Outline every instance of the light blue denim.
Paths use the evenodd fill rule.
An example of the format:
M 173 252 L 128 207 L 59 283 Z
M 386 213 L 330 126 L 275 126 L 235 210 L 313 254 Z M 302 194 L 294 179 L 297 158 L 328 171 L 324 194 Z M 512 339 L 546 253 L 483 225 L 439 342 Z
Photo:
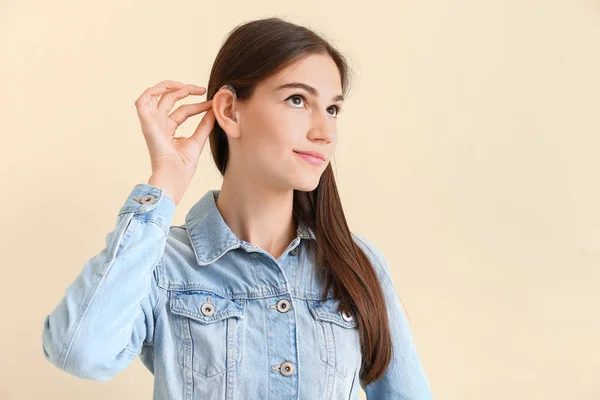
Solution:
M 383 378 L 365 387 L 358 376 L 361 359 L 359 333 L 354 316 L 336 311 L 338 302 L 330 293 L 326 299 L 321 298 L 323 282 L 319 280 L 306 253 L 307 240 L 316 240 L 313 232 L 303 224 L 298 225 L 297 236 L 278 259 L 261 249 L 236 237 L 224 221 L 216 205 L 219 190 L 209 190 L 189 211 L 182 226 L 171 226 L 176 204 L 160 188 L 147 184 L 136 184 L 118 214 L 115 229 L 106 235 L 106 247 L 86 262 L 81 272 L 65 291 L 65 295 L 44 322 L 42 337 L 43 354 L 53 365 L 77 377 L 101 381 L 110 379 L 123 370 L 138 356 L 154 377 L 153 399 L 238 400 L 352 400 L 358 398 L 360 384 L 369 400 L 428 400 L 433 398 L 385 259 L 372 242 L 354 233 L 353 238 L 374 264 L 384 291 L 393 342 L 392 360 Z

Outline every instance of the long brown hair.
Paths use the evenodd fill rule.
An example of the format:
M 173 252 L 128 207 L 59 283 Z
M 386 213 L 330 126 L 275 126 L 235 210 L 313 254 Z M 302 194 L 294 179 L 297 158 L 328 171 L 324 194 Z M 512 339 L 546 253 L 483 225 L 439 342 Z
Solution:
M 316 255 L 315 264 L 325 283 L 323 298 L 331 290 L 335 298 L 340 300 L 339 310 L 356 316 L 360 337 L 362 356 L 360 378 L 365 386 L 382 377 L 391 359 L 391 338 L 388 323 L 388 316 L 385 307 L 373 307 L 373 304 L 386 304 L 376 272 L 367 256 L 355 242 L 349 229 L 341 204 L 332 168 L 330 163 L 322 174 L 317 188 L 310 192 L 294 191 L 293 217 L 298 221 L 302 221 L 314 231 L 317 241 L 309 241 L 312 255 Z M 329 54 L 338 67 L 344 94 L 348 93 L 350 69 L 344 56 L 323 38 L 311 30 L 275 17 L 249 21 L 238 26 L 229 33 L 217 55 L 211 71 L 207 89 L 207 100 L 211 99 L 223 84 L 230 84 L 235 88 L 239 102 L 250 98 L 257 83 L 275 74 L 300 58 L 315 54 Z M 216 120 L 209 141 L 214 161 L 220 173 L 224 176 L 229 154 L 227 136 Z

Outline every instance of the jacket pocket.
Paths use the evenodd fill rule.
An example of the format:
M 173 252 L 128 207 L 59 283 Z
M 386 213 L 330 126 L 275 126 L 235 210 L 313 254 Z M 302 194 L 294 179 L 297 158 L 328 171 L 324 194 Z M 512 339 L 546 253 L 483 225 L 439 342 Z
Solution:
M 170 310 L 172 314 L 175 339 L 176 358 L 179 363 L 186 368 L 191 368 L 195 373 L 207 377 L 215 376 L 238 365 L 242 359 L 243 336 L 240 321 L 243 317 L 245 306 L 245 300 L 237 300 L 218 295 L 208 290 L 190 290 L 180 291 L 172 290 L 170 294 Z
M 356 320 L 354 316 L 337 311 L 339 300 L 332 298 L 325 299 L 327 300 L 308 301 L 308 307 L 315 321 L 316 336 L 318 340 L 319 351 L 322 361 L 330 365 L 334 365 L 337 373 L 344 378 L 351 378 L 359 366 L 361 361 L 361 357 L 360 338 Z

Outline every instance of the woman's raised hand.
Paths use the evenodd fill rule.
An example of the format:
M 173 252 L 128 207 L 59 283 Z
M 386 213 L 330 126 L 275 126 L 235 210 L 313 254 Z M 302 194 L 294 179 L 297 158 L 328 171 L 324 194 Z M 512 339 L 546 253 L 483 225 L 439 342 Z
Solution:
M 143 134 L 150 154 L 152 174 L 148 183 L 157 186 L 166 191 L 176 204 L 181 200 L 196 170 L 200 156 L 209 135 L 214 125 L 215 118 L 212 108 L 212 100 L 197 103 L 180 105 L 176 110 L 169 114 L 176 101 L 180 100 L 190 95 L 202 95 L 206 94 L 206 88 L 190 84 L 185 84 L 175 81 L 165 80 L 145 90 L 135 103 Z M 206 112 L 193 134 L 189 137 L 174 137 L 176 129 L 188 118 L 201 112 Z

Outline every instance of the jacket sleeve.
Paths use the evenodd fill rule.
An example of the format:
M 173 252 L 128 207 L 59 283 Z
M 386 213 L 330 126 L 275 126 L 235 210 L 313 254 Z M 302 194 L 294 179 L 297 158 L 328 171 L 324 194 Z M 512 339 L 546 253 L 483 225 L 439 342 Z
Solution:
M 365 386 L 361 378 L 360 384 L 366 394 L 367 400 L 432 400 L 433 398 L 424 370 L 419 358 L 408 321 L 404 314 L 398 294 L 392 279 L 391 273 L 386 259 L 376 246 L 367 238 L 354 234 L 362 243 L 362 248 L 373 263 L 380 281 L 385 298 L 392 341 L 392 357 L 387 369 L 382 378 Z
M 117 216 L 115 229 L 106 235 L 106 247 L 86 261 L 81 272 L 66 289 L 64 296 L 49 315 L 45 317 L 42 334 L 42 344 L 44 357 L 57 367 L 75 376 L 88 379 L 103 381 L 110 379 L 129 365 L 142 350 L 142 346 L 152 344 L 154 329 L 154 312 L 161 295 L 157 283 L 156 268 L 162 257 L 176 206 L 172 199 L 159 188 L 148 184 L 137 184 L 132 190 Z

